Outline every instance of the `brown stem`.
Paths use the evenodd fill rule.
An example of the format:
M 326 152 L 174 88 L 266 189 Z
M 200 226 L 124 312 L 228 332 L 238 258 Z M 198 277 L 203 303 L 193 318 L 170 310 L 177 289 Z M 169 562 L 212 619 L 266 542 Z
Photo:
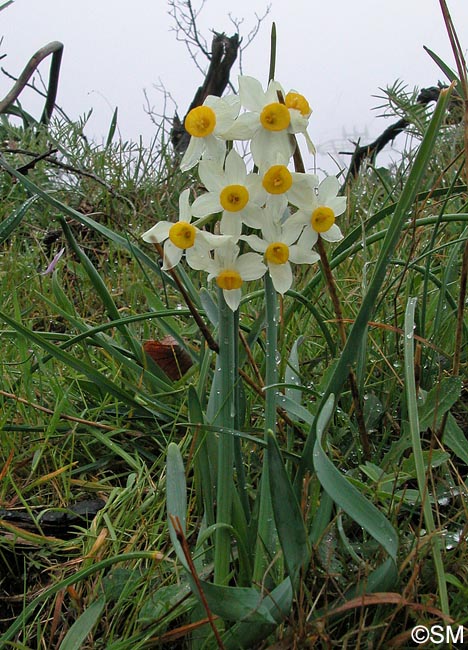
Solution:
M 217 353 L 219 352 L 219 345 L 213 338 L 206 324 L 200 315 L 197 309 L 193 303 L 178 275 L 175 270 L 172 268 L 167 270 L 173 279 L 182 295 L 187 306 L 199 328 L 209 348 L 213 351 Z M 158 243 L 153 243 L 161 258 L 164 259 L 164 254 L 163 247 Z
M 55 411 L 52 410 L 40 405 L 31 402 L 14 394 L 13 394 L 0 389 L 0 395 L 26 405 L 47 414 L 54 415 Z M 60 413 L 59 418 L 64 420 L 98 428 L 108 431 L 113 431 L 115 427 L 84 419 Z
M 454 377 L 458 376 L 460 369 L 460 357 L 462 348 L 464 313 L 464 308 L 467 290 L 468 266 L 468 239 L 465 244 L 462 259 L 462 264 L 460 280 L 460 286 L 457 313 L 457 322 L 455 334 L 455 345 L 452 369 L 452 373 Z M 446 412 L 443 417 L 439 430 L 436 437 L 440 441 L 442 440 L 449 413 L 450 412 Z
M 463 327 L 464 317 L 464 308 L 467 289 L 468 267 L 468 239 L 465 244 L 462 260 L 458 305 L 457 314 L 457 323 L 455 337 L 455 346 L 453 362 L 453 375 L 456 376 L 459 374 L 460 362 L 460 356 L 462 348 Z
M 225 648 L 218 630 L 215 624 L 215 618 L 210 609 L 202 588 L 201 583 L 196 570 L 186 538 L 183 531 L 179 517 L 170 514 L 169 517 L 176 533 L 177 538 L 182 548 L 183 553 L 189 567 L 191 575 L 195 583 L 203 606 L 206 612 L 209 623 L 217 642 L 218 648 L 222 650 Z

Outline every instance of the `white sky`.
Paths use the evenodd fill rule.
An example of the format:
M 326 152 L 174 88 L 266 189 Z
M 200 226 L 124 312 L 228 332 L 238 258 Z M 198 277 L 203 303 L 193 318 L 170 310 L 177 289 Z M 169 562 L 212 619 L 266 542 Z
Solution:
M 256 38 L 243 55 L 243 72 L 265 81 L 268 74 L 270 30 L 272 21 L 276 22 L 278 38 L 276 77 L 287 89 L 294 88 L 306 96 L 314 110 L 310 124 L 310 133 L 320 153 L 319 166 L 331 168 L 325 152 L 353 148 L 345 141 L 361 136 L 364 143 L 376 136 L 388 125 L 371 110 L 381 102 L 373 96 L 397 79 L 403 80 L 409 88 L 435 85 L 444 76 L 423 49 L 425 44 L 454 68 L 453 60 L 438 0 L 271 0 L 271 9 Z M 176 41 L 167 0 L 15 0 L 14 4 L 0 13 L 1 54 L 6 54 L 1 66 L 17 77 L 33 52 L 54 39 L 65 44 L 57 103 L 74 119 L 94 108 L 86 133 L 100 141 L 106 136 L 115 106 L 119 106 L 119 130 L 124 139 L 149 141 L 156 129 L 145 112 L 144 88 L 156 113 L 164 110 L 163 94 L 154 87 L 161 82 L 177 104 L 180 117 L 184 115 L 202 78 L 192 62 L 183 44 Z M 263 15 L 269 0 L 207 0 L 199 20 L 200 31 L 211 41 L 210 29 L 232 34 L 234 30 L 227 14 L 244 19 L 240 34 L 246 36 L 255 23 L 255 13 Z M 468 0 L 449 0 L 449 6 L 464 48 L 468 47 Z M 25 109 L 39 117 L 42 107 L 34 97 L 22 98 Z M 0 95 L 4 97 L 13 82 L 0 74 Z M 48 58 L 41 66 L 42 75 L 47 78 L 50 62 Z M 175 106 L 168 104 L 168 112 L 171 117 Z M 199 0 L 193 0 L 194 7 L 200 7 Z

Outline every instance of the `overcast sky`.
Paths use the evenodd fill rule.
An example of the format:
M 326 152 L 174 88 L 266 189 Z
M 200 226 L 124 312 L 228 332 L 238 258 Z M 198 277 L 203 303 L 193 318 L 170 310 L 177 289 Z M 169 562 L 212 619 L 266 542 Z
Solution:
M 263 80 L 267 79 L 271 23 L 275 20 L 278 37 L 276 77 L 287 89 L 294 88 L 307 97 L 314 111 L 310 124 L 310 133 L 320 152 L 319 166 L 330 168 L 324 157 L 327 150 L 351 149 L 345 140 L 360 137 L 367 143 L 388 125 L 371 109 L 382 103 L 372 95 L 381 94 L 379 90 L 401 78 L 410 88 L 435 85 L 444 76 L 423 49 L 423 44 L 435 51 L 453 67 L 453 61 L 438 0 L 271 0 L 271 9 L 254 41 L 243 53 L 243 72 Z M 146 103 L 144 90 L 156 114 L 164 111 L 164 96 L 155 86 L 162 84 L 176 102 L 180 116 L 184 115 L 202 78 L 182 43 L 177 42 L 167 0 L 17 0 L 0 14 L 3 66 L 10 74 L 18 75 L 29 58 L 38 49 L 54 39 L 65 44 L 57 102 L 71 118 L 76 118 L 94 108 L 86 133 L 100 141 L 105 137 L 115 106 L 119 107 L 119 130 L 124 139 L 149 141 L 155 129 L 144 109 Z M 258 15 L 263 15 L 269 3 L 265 0 L 207 0 L 198 20 L 200 32 L 210 41 L 210 29 L 231 34 L 235 31 L 228 15 L 244 20 L 240 30 L 245 40 Z M 468 46 L 468 0 L 449 0 L 449 6 L 465 51 Z M 31 97 L 24 97 L 24 108 L 39 117 L 42 107 Z M 4 96 L 13 83 L 2 74 L 0 78 L 0 95 Z M 49 64 L 49 59 L 40 67 L 47 79 Z M 172 116 L 176 105 L 169 103 L 166 111 Z M 200 7 L 200 1 L 193 0 L 193 7 Z

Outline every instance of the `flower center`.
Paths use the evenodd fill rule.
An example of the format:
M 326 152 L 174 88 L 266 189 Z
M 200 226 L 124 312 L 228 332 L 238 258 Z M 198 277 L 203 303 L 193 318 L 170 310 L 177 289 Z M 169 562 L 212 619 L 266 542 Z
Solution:
M 169 231 L 169 239 L 175 246 L 181 249 L 191 248 L 194 245 L 196 233 L 196 228 L 187 222 L 181 221 L 172 226 Z
M 225 186 L 220 193 L 220 202 L 223 209 L 230 212 L 237 212 L 245 208 L 249 200 L 249 193 L 246 187 L 242 185 L 234 185 Z
M 185 118 L 185 128 L 190 135 L 198 138 L 209 136 L 213 131 L 216 124 L 216 116 L 214 111 L 210 107 L 204 106 L 200 106 L 191 110 Z
M 274 264 L 284 264 L 288 261 L 289 257 L 289 247 L 285 244 L 281 242 L 272 242 L 267 248 L 265 252 L 265 256 L 267 261 Z
M 216 282 L 218 286 L 222 289 L 227 290 L 233 290 L 238 289 L 243 285 L 243 281 L 240 275 L 237 271 L 227 269 L 220 272 L 216 278 Z
M 292 185 L 292 175 L 285 165 L 274 165 L 266 172 L 261 183 L 266 191 L 271 194 L 282 194 L 288 191 Z
M 335 216 L 334 212 L 331 208 L 324 206 L 320 206 L 312 212 L 311 219 L 311 223 L 312 227 L 315 231 L 319 233 L 328 231 L 335 221 Z
M 290 123 L 290 116 L 288 108 L 284 104 L 278 103 L 271 103 L 264 107 L 260 115 L 260 122 L 264 128 L 270 131 L 281 131 L 287 129 Z
M 285 104 L 288 109 L 292 109 L 299 110 L 304 117 L 308 117 L 311 113 L 311 109 L 309 104 L 306 98 L 302 95 L 298 93 L 294 92 L 289 92 L 285 98 Z

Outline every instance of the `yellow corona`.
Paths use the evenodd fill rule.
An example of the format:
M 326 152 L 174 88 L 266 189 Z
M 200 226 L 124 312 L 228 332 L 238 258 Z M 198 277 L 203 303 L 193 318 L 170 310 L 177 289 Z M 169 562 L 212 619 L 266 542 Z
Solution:
M 260 122 L 265 129 L 271 131 L 281 131 L 287 129 L 290 123 L 290 116 L 288 108 L 284 104 L 278 103 L 271 103 L 264 107 L 260 115 Z
M 209 106 L 200 106 L 191 110 L 185 118 L 185 128 L 191 136 L 200 138 L 208 136 L 214 131 L 216 124 L 216 114 Z
M 311 223 L 312 227 L 316 232 L 320 233 L 328 231 L 335 221 L 335 216 L 334 212 L 331 208 L 324 206 L 320 206 L 313 211 L 311 217 Z
M 288 261 L 289 257 L 289 247 L 285 244 L 281 242 L 274 242 L 270 243 L 265 252 L 265 257 L 268 262 L 279 265 L 284 264 Z
M 243 281 L 239 273 L 235 270 L 222 270 L 216 278 L 216 282 L 219 287 L 224 290 L 233 290 L 238 289 L 243 285 Z
M 186 249 L 191 247 L 195 244 L 196 228 L 187 222 L 181 221 L 172 226 L 169 231 L 169 239 L 175 246 L 181 249 Z
M 291 188 L 293 180 L 290 172 L 285 165 L 274 165 L 266 172 L 261 183 L 266 191 L 271 194 L 282 194 L 286 192 Z

